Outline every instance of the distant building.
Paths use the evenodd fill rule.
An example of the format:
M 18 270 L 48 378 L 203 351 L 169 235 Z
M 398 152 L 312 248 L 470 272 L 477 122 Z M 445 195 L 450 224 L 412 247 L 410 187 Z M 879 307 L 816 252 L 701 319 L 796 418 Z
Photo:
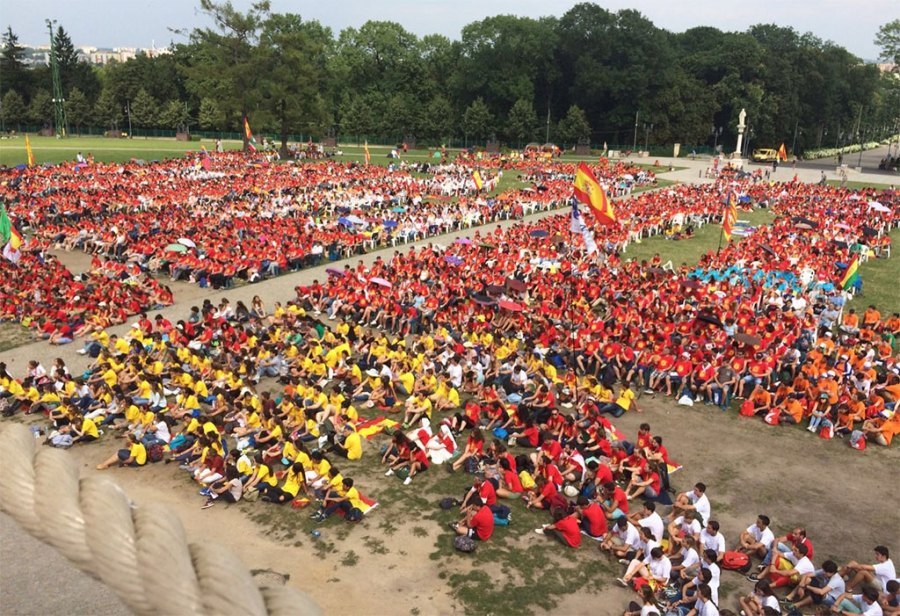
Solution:
M 879 63 L 875 65 L 877 66 L 881 73 L 892 73 L 897 72 L 900 68 L 897 64 L 893 63 Z
M 170 48 L 134 48 L 128 47 L 100 48 L 92 46 L 80 46 L 76 48 L 80 59 L 93 65 L 102 65 L 112 62 L 123 62 L 135 58 L 138 54 L 142 53 L 150 57 L 156 57 L 171 53 Z M 48 65 L 50 61 L 50 48 L 48 44 L 39 46 L 24 46 L 25 50 L 24 62 L 30 66 Z

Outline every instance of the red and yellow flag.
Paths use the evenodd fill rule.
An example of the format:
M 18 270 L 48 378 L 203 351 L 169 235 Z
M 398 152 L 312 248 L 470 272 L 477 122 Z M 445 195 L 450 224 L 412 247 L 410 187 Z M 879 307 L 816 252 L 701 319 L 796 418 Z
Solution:
M 256 141 L 251 131 L 249 123 L 247 116 L 244 116 L 244 123 L 243 121 L 245 137 L 247 141 L 247 145 L 250 150 L 255 152 L 257 150 L 257 146 Z
M 725 238 L 726 242 L 730 242 L 733 230 L 737 220 L 737 207 L 736 209 L 737 199 L 735 194 L 732 190 L 728 195 L 727 202 L 723 216 L 722 227 L 722 231 Z
M 588 166 L 583 162 L 578 165 L 574 181 L 574 193 L 576 198 L 590 208 L 597 219 L 604 224 L 612 224 L 618 222 L 611 203 L 604 190 Z
M 26 133 L 25 138 L 25 144 L 27 159 L 27 166 L 32 168 L 35 164 L 35 161 L 33 153 L 30 142 L 29 136 Z
M 368 147 L 367 140 L 364 143 L 364 151 L 365 163 L 367 167 L 370 163 L 370 152 Z
M 786 150 L 785 145 L 786 144 L 782 143 L 779 148 L 777 155 L 779 159 L 779 160 L 786 161 L 788 158 Z

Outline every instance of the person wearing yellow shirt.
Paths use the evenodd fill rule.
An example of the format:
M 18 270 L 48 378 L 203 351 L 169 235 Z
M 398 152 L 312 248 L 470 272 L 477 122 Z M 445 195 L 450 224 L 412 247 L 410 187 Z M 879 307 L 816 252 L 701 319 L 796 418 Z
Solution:
M 352 478 L 342 478 L 340 489 L 336 490 L 330 490 L 325 499 L 321 508 L 311 516 L 314 521 L 318 522 L 322 522 L 339 510 L 343 511 L 346 517 L 351 521 L 360 519 L 365 505 L 361 500 L 357 489 Z M 359 512 L 358 517 L 350 513 L 354 510 Z
M 362 455 L 362 450 L 361 437 L 356 431 L 352 424 L 346 422 L 343 426 L 343 442 L 335 442 L 329 450 L 329 451 L 346 458 L 349 460 L 359 460 Z
M 128 466 L 132 466 L 136 467 L 145 465 L 147 461 L 147 452 L 145 446 L 136 438 L 134 434 L 128 434 L 128 448 L 118 450 L 118 452 L 97 466 L 97 470 L 104 470 L 117 463 L 119 467 Z
M 75 443 L 85 443 L 94 441 L 99 439 L 99 430 L 95 422 L 91 419 L 87 418 L 83 418 L 80 426 L 78 426 L 74 423 L 71 424 L 71 431 L 75 437 L 73 441 Z
M 404 428 L 413 425 L 425 415 L 430 419 L 433 408 L 431 400 L 423 395 L 416 394 L 407 399 L 404 419 Z

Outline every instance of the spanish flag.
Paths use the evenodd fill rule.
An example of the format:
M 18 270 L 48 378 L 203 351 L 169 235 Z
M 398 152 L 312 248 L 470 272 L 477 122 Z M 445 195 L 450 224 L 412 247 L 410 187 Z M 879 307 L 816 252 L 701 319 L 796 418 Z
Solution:
M 245 137 L 247 141 L 247 145 L 250 150 L 254 152 L 257 150 L 257 144 L 255 139 L 251 131 L 247 115 L 246 117 L 245 115 L 243 125 L 244 129 Z
M 788 158 L 786 150 L 785 145 L 786 144 L 782 143 L 777 153 L 778 160 L 787 161 Z
M 26 133 L 25 138 L 25 144 L 27 159 L 27 166 L 32 168 L 35 164 L 34 157 L 30 142 L 29 136 Z
M 861 279 L 858 269 L 858 257 L 854 257 L 853 261 L 849 265 L 845 274 L 841 282 L 841 289 L 845 290 L 858 285 Z
M 365 163 L 367 167 L 370 163 L 370 154 L 367 142 L 367 139 L 364 143 L 364 151 Z
M 480 173 L 478 170 L 475 170 L 472 175 L 477 191 L 480 191 L 483 187 L 484 183 Z
M 724 214 L 723 213 L 722 230 L 726 242 L 730 242 L 733 230 L 737 220 L 737 209 L 736 207 L 737 199 L 734 191 L 730 191 L 727 198 L 727 202 Z
M 578 200 L 590 207 L 595 217 L 604 224 L 612 224 L 618 222 L 612 205 L 605 192 L 594 175 L 586 164 L 583 162 L 578 165 L 574 181 L 574 194 Z

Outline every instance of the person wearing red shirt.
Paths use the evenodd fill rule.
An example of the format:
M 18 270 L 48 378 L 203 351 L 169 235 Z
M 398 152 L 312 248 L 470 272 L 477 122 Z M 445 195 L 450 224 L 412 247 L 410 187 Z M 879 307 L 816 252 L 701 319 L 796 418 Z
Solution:
M 521 483 L 519 476 L 511 466 L 510 461 L 502 456 L 499 460 L 499 464 L 501 468 L 500 487 L 496 489 L 496 497 L 508 499 L 513 498 L 518 498 L 523 495 L 524 489 Z
M 604 499 L 601 505 L 608 520 L 615 520 L 628 514 L 629 509 L 629 505 L 626 493 L 614 482 L 609 482 L 604 484 L 602 494 Z
M 578 548 L 581 543 L 581 535 L 578 518 L 573 515 L 567 515 L 565 510 L 561 508 L 553 509 L 554 523 L 535 530 L 536 533 L 554 538 L 567 547 Z
M 480 497 L 474 495 L 465 511 L 463 519 L 456 523 L 450 523 L 450 527 L 460 536 L 466 536 L 473 539 L 481 541 L 487 541 L 492 535 L 494 528 L 494 515 L 490 508 L 484 504 Z
M 684 351 L 674 365 L 673 370 L 665 377 L 666 391 L 666 395 L 670 397 L 673 393 L 673 384 L 675 392 L 680 395 L 682 385 L 693 371 L 693 365 L 690 359 L 690 354 Z
M 601 507 L 596 501 L 592 501 L 582 495 L 578 497 L 577 504 L 577 510 L 573 515 L 579 518 L 581 531 L 594 538 L 603 538 L 606 534 L 608 529 L 607 520 Z

